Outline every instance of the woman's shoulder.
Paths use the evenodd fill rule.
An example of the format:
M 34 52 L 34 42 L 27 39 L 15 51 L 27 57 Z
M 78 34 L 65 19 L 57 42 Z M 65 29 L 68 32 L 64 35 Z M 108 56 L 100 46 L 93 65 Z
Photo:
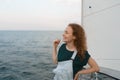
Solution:
M 60 48 L 65 48 L 66 44 L 64 43 L 63 43 Z
M 85 58 L 86 59 L 87 59 L 91 56 L 87 50 L 84 52 Z M 77 58 L 81 58 L 80 57 L 77 53 Z
M 91 56 L 87 50 L 85 52 L 85 57 L 88 58 Z

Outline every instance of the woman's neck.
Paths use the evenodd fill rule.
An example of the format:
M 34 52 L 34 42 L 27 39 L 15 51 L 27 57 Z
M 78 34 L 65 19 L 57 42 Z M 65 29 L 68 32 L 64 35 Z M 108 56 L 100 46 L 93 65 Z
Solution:
M 76 48 L 73 42 L 68 43 L 66 44 L 66 48 L 71 51 L 77 50 L 76 49 Z

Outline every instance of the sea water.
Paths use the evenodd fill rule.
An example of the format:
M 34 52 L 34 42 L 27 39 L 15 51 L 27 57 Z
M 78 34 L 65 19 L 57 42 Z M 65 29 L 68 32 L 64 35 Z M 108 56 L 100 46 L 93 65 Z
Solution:
M 52 51 L 52 44 L 54 39 L 62 37 L 61 36 L 61 32 L 55 31 L 0 31 L 0 80 L 52 80 L 53 76 L 52 70 L 55 66 L 52 62 L 52 57 L 51 59 Z

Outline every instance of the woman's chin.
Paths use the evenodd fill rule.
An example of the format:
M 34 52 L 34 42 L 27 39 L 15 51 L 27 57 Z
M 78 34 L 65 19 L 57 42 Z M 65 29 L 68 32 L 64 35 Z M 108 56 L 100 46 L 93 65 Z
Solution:
M 63 40 L 63 42 L 67 43 L 68 41 Z
M 63 42 L 67 42 L 67 41 L 63 39 Z

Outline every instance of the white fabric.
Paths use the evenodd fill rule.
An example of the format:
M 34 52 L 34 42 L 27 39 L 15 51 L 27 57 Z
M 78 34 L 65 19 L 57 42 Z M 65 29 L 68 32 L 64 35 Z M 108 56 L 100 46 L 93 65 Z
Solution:
M 75 50 L 71 58 L 73 61 L 76 55 L 77 55 L 77 51 Z
M 72 66 L 73 62 L 73 61 L 77 53 L 77 51 L 74 51 L 73 56 L 72 54 L 71 60 L 64 61 L 58 62 L 58 63 L 57 67 L 52 71 L 55 73 L 54 80 L 73 80 L 73 66 L 72 68 L 73 64 Z M 60 48 L 60 46 L 64 43 L 60 44 L 59 48 Z M 60 49 L 58 49 L 58 50 L 59 50 Z
M 73 70 L 72 65 L 73 61 L 71 60 L 66 61 L 58 62 L 58 64 L 57 68 L 52 71 L 55 73 L 54 80 L 73 80 Z

